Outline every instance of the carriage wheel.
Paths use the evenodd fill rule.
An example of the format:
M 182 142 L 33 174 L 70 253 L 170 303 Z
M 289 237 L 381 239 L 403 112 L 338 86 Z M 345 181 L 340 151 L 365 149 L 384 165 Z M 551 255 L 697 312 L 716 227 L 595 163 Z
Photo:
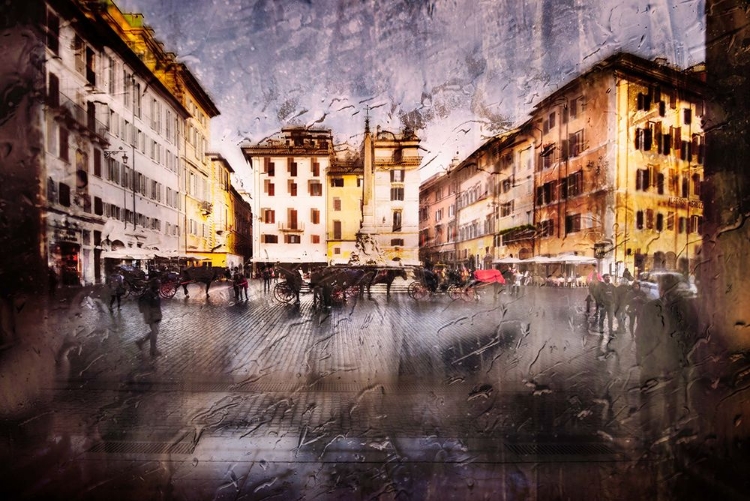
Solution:
M 422 283 L 417 281 L 411 283 L 408 288 L 408 293 L 411 298 L 415 300 L 419 300 L 423 299 L 429 295 L 429 291 L 427 287 Z
M 479 296 L 479 294 L 475 287 L 467 287 L 463 292 L 462 296 L 461 294 L 461 299 L 467 302 L 472 302 L 470 301 L 478 300 Z
M 164 283 L 160 287 L 159 294 L 164 298 L 168 299 L 173 297 L 176 293 L 177 289 L 179 285 L 177 282 L 171 282 L 169 281 Z
M 281 302 L 288 303 L 295 298 L 295 294 L 291 287 L 285 282 L 279 282 L 274 288 L 274 296 L 277 300 Z
M 132 294 L 133 290 L 133 289 L 130 283 L 126 280 L 125 280 L 123 284 L 124 292 L 122 295 L 123 299 L 127 298 Z
M 331 301 L 334 303 L 339 304 L 344 303 L 346 299 L 345 292 L 346 292 L 341 286 L 333 285 L 331 292 Z
M 450 285 L 448 288 L 448 294 L 451 300 L 455 300 L 462 297 L 464 294 L 463 289 L 461 286 L 455 285 Z
M 360 296 L 359 295 L 359 287 L 357 286 L 349 286 L 344 292 L 345 298 L 346 300 Z

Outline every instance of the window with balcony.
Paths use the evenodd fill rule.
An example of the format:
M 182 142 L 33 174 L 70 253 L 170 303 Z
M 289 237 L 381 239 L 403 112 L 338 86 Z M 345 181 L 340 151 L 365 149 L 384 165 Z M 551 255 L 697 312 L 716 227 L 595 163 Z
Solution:
M 395 182 L 398 183 L 404 182 L 404 169 L 394 169 L 390 171 L 390 182 L 393 183 Z

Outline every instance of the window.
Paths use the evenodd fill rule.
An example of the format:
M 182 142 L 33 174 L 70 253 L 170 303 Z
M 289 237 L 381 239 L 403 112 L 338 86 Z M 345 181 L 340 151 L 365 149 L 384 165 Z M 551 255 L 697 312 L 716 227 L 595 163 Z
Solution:
M 390 194 L 391 198 L 389 199 L 392 201 L 403 201 L 404 199 L 404 187 L 391 187 Z
M 315 224 L 319 224 L 320 222 L 320 211 L 317 209 L 311 209 L 311 218 L 310 216 L 311 223 Z
M 271 162 L 269 158 L 264 158 L 264 173 L 268 175 L 267 176 L 271 177 L 275 176 L 275 166 L 274 162 Z
M 443 209 L 441 208 L 435 212 L 435 221 L 438 222 L 442 220 L 443 216 Z
M 101 163 L 102 157 L 102 151 L 96 148 L 94 150 L 94 176 L 101 178 L 102 174 L 102 167 Z
M 292 196 L 296 197 L 297 195 L 297 183 L 293 182 L 290 179 L 289 184 L 289 192 L 290 196 Z
M 59 45 L 60 23 L 59 17 L 48 9 L 46 12 L 46 46 L 55 54 L 59 54 Z
M 646 228 L 650 230 L 654 228 L 654 212 L 652 209 L 648 209 L 645 211 L 646 221 Z
M 652 146 L 654 134 L 654 123 L 649 123 L 646 129 L 637 128 L 635 136 L 635 148 L 645 151 L 650 151 Z
M 61 182 L 59 185 L 59 198 L 58 200 L 60 205 L 62 205 L 66 207 L 70 207 L 70 187 L 66 184 Z
M 651 107 L 652 96 L 650 91 L 648 94 L 638 93 L 637 98 L 637 109 L 644 111 L 649 111 Z
M 309 185 L 309 191 L 311 196 L 322 196 L 322 183 L 318 182 L 310 182 Z
M 644 228 L 644 212 L 642 211 L 637 211 L 636 214 L 636 228 L 640 230 Z
M 573 157 L 578 156 L 585 150 L 584 137 L 584 130 L 579 130 L 569 136 L 569 154 Z
M 341 253 L 341 248 L 339 247 L 335 247 L 334 250 L 334 254 L 336 255 L 340 255 Z
M 267 187 L 267 194 L 270 196 L 274 196 L 275 194 L 275 187 L 274 183 L 267 182 L 266 189 Z
M 390 180 L 392 183 L 397 182 L 397 183 L 404 182 L 404 170 L 402 169 L 394 169 L 390 171 Z
M 295 162 L 290 162 L 288 170 L 290 175 L 290 176 L 295 177 L 297 176 L 298 164 Z
M 101 198 L 95 196 L 94 201 L 94 213 L 97 215 L 103 215 L 104 211 L 102 200 Z
M 92 85 L 96 85 L 95 58 L 95 54 L 92 48 L 86 47 L 85 52 L 86 78 L 88 83 Z
M 579 232 L 581 228 L 581 214 L 572 214 L 566 215 L 565 222 L 565 229 L 566 233 L 572 233 Z
M 274 244 L 278 243 L 278 235 L 263 234 L 262 233 L 261 238 L 262 243 L 270 244 Z
M 333 199 L 333 210 L 336 211 L 341 211 L 341 199 L 337 197 L 336 197 L 334 198 Z
M 674 229 L 675 217 L 675 213 L 673 212 L 668 212 L 667 219 L 667 230 L 673 231 Z
M 681 186 L 681 195 L 683 198 L 687 198 L 689 194 L 689 183 L 687 178 L 683 176 Z
M 403 247 L 404 245 L 404 239 L 400 238 L 393 238 L 395 239 L 391 239 L 390 245 L 393 246 L 399 246 Z
M 693 174 L 692 179 L 693 191 L 693 195 L 698 196 L 700 196 L 700 187 L 701 183 L 700 176 L 699 174 Z
M 568 176 L 568 197 L 574 197 L 579 195 L 583 193 L 583 172 L 579 171 Z
M 69 134 L 67 129 L 63 125 L 59 129 L 59 157 L 66 162 L 69 161 Z
M 555 127 L 556 123 L 556 114 L 555 112 L 551 112 L 548 117 L 549 125 L 549 129 L 553 129 Z
M 678 220 L 678 232 L 681 234 L 686 232 L 686 227 L 687 219 L 684 217 L 679 217 Z
M 657 213 L 656 218 L 656 230 L 660 232 L 663 231 L 664 227 L 664 218 L 663 214 L 659 213 Z
M 500 215 L 501 217 L 505 217 L 510 216 L 513 212 L 514 207 L 512 206 L 514 205 L 513 201 L 505 203 L 504 203 L 500 205 Z
M 656 177 L 657 186 L 657 190 L 658 194 L 664 194 L 665 188 L 665 178 L 664 174 L 660 173 L 658 173 Z
M 267 224 L 274 224 L 275 222 L 275 211 L 271 209 L 264 209 L 262 210 L 263 216 L 263 222 Z
M 60 98 L 59 79 L 56 74 L 50 73 L 49 78 L 48 91 L 47 96 L 51 107 L 56 108 L 60 106 Z
M 686 125 L 690 125 L 692 121 L 692 110 L 689 108 L 685 108 L 683 111 L 683 123 Z
M 401 231 L 402 227 L 402 212 L 400 211 L 394 211 L 392 217 L 393 224 L 392 225 L 392 231 Z
M 136 117 L 141 118 L 141 110 L 142 100 L 141 87 L 140 83 L 136 82 L 133 87 L 133 94 L 134 112 Z
M 338 240 L 342 239 L 342 225 L 341 221 L 335 221 L 337 220 L 333 221 L 333 239 Z
M 538 229 L 540 236 L 545 237 L 554 236 L 554 220 L 542 220 L 538 225 Z
M 301 242 L 301 236 L 297 234 L 287 234 L 284 239 L 284 243 L 289 244 L 300 244 Z
M 344 179 L 340 177 L 332 177 L 330 183 L 331 187 L 344 187 Z
M 320 235 L 311 235 L 311 243 L 315 244 L 320 243 Z
M 313 162 L 312 165 L 312 176 L 320 176 L 320 167 L 319 163 L 315 162 Z
M 649 169 L 637 169 L 636 174 L 636 190 L 647 191 L 650 186 L 650 173 Z
M 82 38 L 77 34 L 75 34 L 73 43 L 75 63 L 75 68 L 78 73 L 84 74 L 86 66 L 86 50 L 85 45 Z

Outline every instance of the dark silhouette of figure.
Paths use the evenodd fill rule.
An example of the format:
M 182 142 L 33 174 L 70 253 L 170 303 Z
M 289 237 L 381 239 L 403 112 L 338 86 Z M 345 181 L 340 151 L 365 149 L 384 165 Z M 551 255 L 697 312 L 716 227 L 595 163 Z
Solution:
M 687 380 L 688 354 L 696 341 L 698 320 L 697 309 L 694 299 L 685 285 L 675 275 L 666 275 L 659 280 L 660 297 L 645 303 L 640 311 L 635 331 L 636 345 L 636 360 L 640 368 L 641 397 L 643 401 L 641 408 L 641 423 L 643 436 L 647 443 L 658 442 L 667 435 L 670 440 L 677 436 L 681 413 L 688 413 Z
M 613 323 L 613 319 L 616 303 L 616 292 L 615 287 L 610 281 L 610 274 L 605 274 L 602 281 L 597 288 L 597 293 L 594 297 L 597 303 L 598 328 L 600 333 L 604 333 L 604 320 L 606 315 L 608 325 L 608 332 L 610 337 L 614 337 Z
M 139 349 L 141 349 L 146 340 L 150 340 L 150 354 L 153 358 L 162 354 L 157 349 L 157 339 L 159 332 L 159 325 L 162 319 L 161 300 L 159 293 L 160 281 L 157 279 L 152 279 L 148 288 L 138 300 L 139 308 L 144 318 L 145 323 L 149 326 L 150 331 L 143 337 L 135 341 Z
M 121 297 L 126 293 L 125 284 L 125 279 L 123 275 L 120 271 L 117 270 L 108 276 L 108 283 L 110 291 L 110 297 L 109 310 L 111 311 L 116 300 L 118 309 L 121 309 Z
M 272 274 L 270 266 L 265 266 L 262 271 L 263 287 L 263 293 L 267 293 L 271 291 L 271 282 Z

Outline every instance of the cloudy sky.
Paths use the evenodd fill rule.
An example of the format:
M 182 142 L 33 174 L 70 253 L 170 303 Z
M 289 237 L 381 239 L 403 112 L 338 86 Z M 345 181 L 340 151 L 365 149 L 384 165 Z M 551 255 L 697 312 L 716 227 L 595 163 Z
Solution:
M 256 143 L 287 124 L 331 127 L 337 142 L 361 143 L 365 111 L 369 105 L 372 124 L 395 132 L 407 124 L 417 129 L 424 148 L 422 179 L 445 167 L 453 156 L 465 157 L 491 136 L 525 120 L 534 104 L 564 83 L 602 59 L 618 51 L 628 51 L 647 58 L 664 57 L 683 68 L 704 61 L 705 0 L 115 0 L 123 11 L 141 11 L 167 49 L 176 52 L 200 79 L 222 113 L 212 122 L 213 146 L 232 157 L 232 146 L 245 139 Z

